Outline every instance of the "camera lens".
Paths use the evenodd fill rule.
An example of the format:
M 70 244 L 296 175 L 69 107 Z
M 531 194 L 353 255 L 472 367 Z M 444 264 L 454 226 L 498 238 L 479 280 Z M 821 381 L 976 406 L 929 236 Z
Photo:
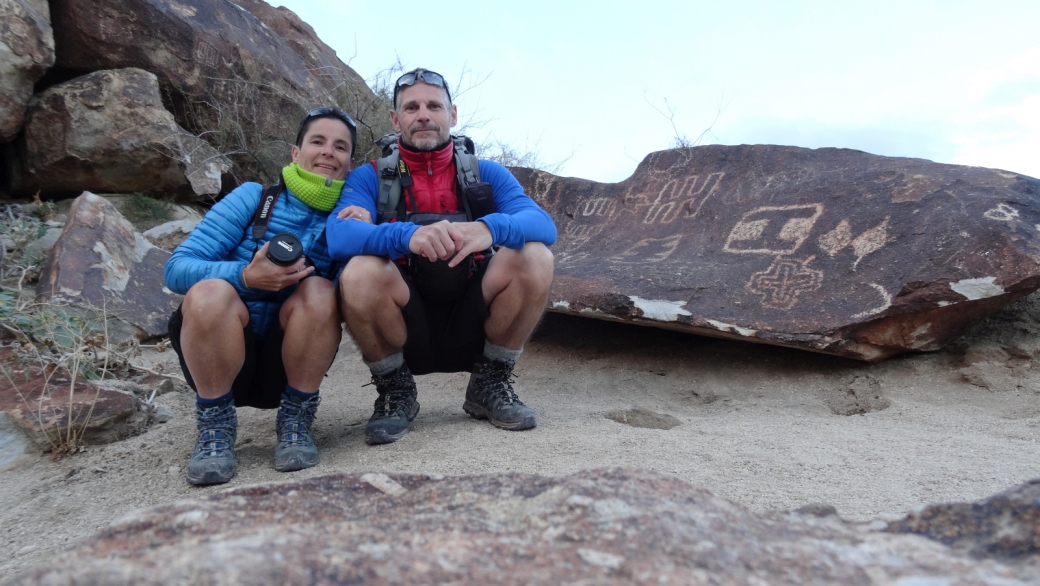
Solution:
M 279 233 L 270 240 L 268 248 L 267 257 L 271 262 L 281 266 L 289 266 L 293 264 L 302 256 L 303 252 L 302 244 L 296 236 L 290 233 Z

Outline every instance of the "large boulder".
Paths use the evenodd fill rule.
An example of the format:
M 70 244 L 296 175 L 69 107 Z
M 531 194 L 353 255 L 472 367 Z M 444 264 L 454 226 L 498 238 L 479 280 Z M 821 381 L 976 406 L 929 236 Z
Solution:
M 396 584 L 998 584 L 1005 585 L 1034 583 L 1029 559 L 1002 562 L 959 555 L 940 544 L 917 536 L 895 535 L 840 520 L 828 506 L 786 513 L 758 514 L 671 477 L 643 470 L 591 470 L 559 478 L 509 474 L 447 478 L 414 475 L 338 474 L 294 482 L 245 487 L 126 515 L 73 551 L 14 578 L 11 584 Z
M 194 195 L 214 195 L 220 192 L 222 173 L 229 168 L 228 162 L 206 143 L 183 130 L 163 106 L 156 77 L 145 71 L 133 68 L 95 72 L 51 87 L 34 97 L 28 111 L 24 135 L 20 140 L 21 164 L 14 168 L 13 189 L 21 193 L 77 193 L 85 190 L 100 192 L 153 192 Z
M 513 170 L 523 185 L 556 219 L 560 237 L 555 247 L 556 275 L 550 298 L 551 311 L 788 346 L 874 362 L 902 352 L 936 350 L 988 315 L 1040 286 L 1040 181 L 1019 174 L 989 169 L 939 164 L 919 159 L 881 157 L 847 149 L 810 149 L 764 145 L 694 147 L 651 153 L 628 180 L 611 185 L 524 169 Z
M 313 107 L 333 103 L 348 104 L 351 114 L 372 111 L 377 100 L 362 78 L 336 57 L 334 51 L 314 36 L 312 30 L 287 9 L 276 10 L 256 0 L 52 0 L 58 69 L 75 71 L 138 67 L 156 74 L 181 125 L 202 133 L 222 152 L 234 151 L 243 165 L 261 162 L 268 175 L 251 176 L 270 183 L 287 158 L 290 140 L 303 113 Z
M 46 0 L 6 0 L 0 3 L 0 142 L 10 141 L 21 128 L 26 107 L 33 92 L 34 85 L 55 62 L 55 46 L 50 20 L 50 11 Z
M 62 235 L 48 251 L 37 287 L 37 301 L 53 303 L 63 302 L 92 318 L 108 320 L 109 343 L 115 344 L 132 339 L 141 339 L 166 335 L 168 318 L 180 304 L 182 297 L 164 287 L 163 270 L 171 254 L 152 245 L 105 199 L 86 191 L 72 203 Z

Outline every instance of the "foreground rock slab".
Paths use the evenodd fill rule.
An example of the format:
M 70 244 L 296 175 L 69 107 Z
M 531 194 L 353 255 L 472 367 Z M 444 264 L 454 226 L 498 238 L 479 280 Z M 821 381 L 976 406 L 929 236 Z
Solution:
M 10 141 L 21 128 L 27 105 L 33 93 L 33 86 L 55 62 L 55 47 L 47 0 L 7 0 L 0 3 L 0 142 Z
M 810 511 L 759 515 L 672 477 L 645 471 L 613 469 L 588 471 L 556 479 L 516 474 L 445 478 L 412 475 L 340 474 L 287 483 L 246 487 L 126 515 L 75 550 L 16 578 L 11 584 L 260 584 L 283 583 L 332 584 L 564 584 L 1011 584 L 1029 584 L 1027 567 L 959 556 L 941 544 L 916 536 L 894 535 L 843 522 L 823 506 Z
M 37 288 L 37 301 L 54 303 L 60 301 L 86 312 L 89 319 L 107 319 L 109 326 L 109 343 L 115 345 L 130 339 L 142 339 L 165 335 L 169 317 L 181 302 L 182 296 L 164 288 L 163 270 L 170 253 L 153 246 L 105 198 L 86 192 L 73 201 L 62 235 L 48 251 Z
M 911 351 L 936 350 L 1009 302 L 1040 288 L 1040 180 L 999 170 L 938 164 L 919 159 L 881 157 L 847 149 L 810 149 L 764 145 L 694 147 L 651 153 L 629 179 L 615 184 L 603 184 L 524 169 L 513 170 L 523 185 L 555 218 L 561 236 L 554 248 L 556 273 L 549 310 L 786 346 L 872 361 Z
M 914 533 L 924 535 L 978 557 L 1013 558 L 1021 556 L 1040 554 L 1040 477 L 1027 483 L 974 503 L 954 503 L 930 505 L 915 511 L 905 519 L 890 524 L 888 531 L 899 533 Z
M 99 71 L 53 86 L 33 98 L 27 114 L 25 134 L 20 143 L 22 165 L 14 167 L 13 188 L 17 193 L 118 192 L 158 192 L 170 194 L 215 194 L 219 192 L 221 175 L 231 165 L 206 143 L 183 130 L 163 105 L 156 76 L 142 70 L 130 68 Z

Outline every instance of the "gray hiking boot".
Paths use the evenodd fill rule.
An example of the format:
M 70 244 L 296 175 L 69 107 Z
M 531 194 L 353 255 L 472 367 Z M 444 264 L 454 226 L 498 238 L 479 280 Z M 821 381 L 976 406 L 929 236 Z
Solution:
M 478 419 L 486 419 L 496 427 L 509 430 L 524 430 L 536 427 L 536 413 L 520 401 L 513 389 L 512 384 L 514 363 L 500 360 L 490 360 L 484 356 L 480 356 L 475 363 L 466 392 L 464 411 L 472 417 Z
M 321 397 L 317 395 L 304 400 L 283 393 L 276 421 L 276 430 L 279 441 L 275 450 L 275 470 L 282 472 L 294 471 L 316 466 L 320 461 L 317 448 L 314 443 L 311 429 Z
M 417 391 L 413 376 L 408 368 L 407 364 L 402 364 L 398 369 L 385 375 L 373 375 L 371 384 L 375 385 L 379 394 L 374 405 L 374 412 L 365 427 L 366 442 L 370 445 L 390 443 L 399 440 L 408 430 L 409 424 L 416 416 L 419 411 L 419 404 L 417 400 Z
M 187 466 L 186 477 L 187 482 L 194 485 L 204 485 L 226 483 L 234 476 L 234 448 L 237 432 L 237 417 L 233 402 L 229 402 L 225 405 L 204 409 L 196 404 L 196 411 L 198 435 L 193 454 Z

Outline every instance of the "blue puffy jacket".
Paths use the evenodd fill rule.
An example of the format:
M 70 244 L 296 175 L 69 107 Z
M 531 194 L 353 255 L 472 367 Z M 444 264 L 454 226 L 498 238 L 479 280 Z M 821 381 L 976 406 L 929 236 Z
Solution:
M 255 183 L 244 183 L 214 205 L 185 241 L 175 249 L 166 265 L 164 275 L 166 287 L 183 295 L 195 284 L 206 279 L 222 279 L 234 286 L 249 310 L 253 331 L 262 339 L 278 322 L 278 313 L 282 304 L 295 289 L 295 285 L 276 292 L 244 288 L 240 275 L 259 248 L 279 232 L 291 232 L 301 239 L 305 252 L 314 263 L 317 275 L 332 279 L 336 277 L 335 270 L 323 233 L 329 213 L 314 209 L 302 202 L 287 189 L 283 189 L 275 203 L 266 234 L 259 242 L 253 240 L 251 233 L 252 220 L 263 192 L 262 186 Z

